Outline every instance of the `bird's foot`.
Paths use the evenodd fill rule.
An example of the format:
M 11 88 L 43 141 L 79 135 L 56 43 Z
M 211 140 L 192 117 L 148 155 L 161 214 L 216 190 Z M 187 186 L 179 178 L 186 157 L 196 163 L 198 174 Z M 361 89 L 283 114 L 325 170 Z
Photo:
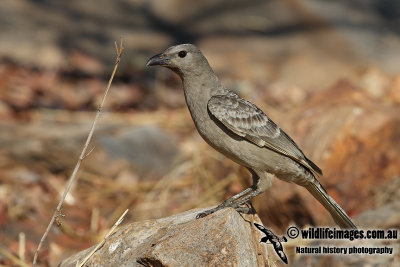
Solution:
M 253 213 L 254 211 L 253 207 L 250 205 L 252 204 L 248 205 L 247 203 L 243 204 L 239 204 L 234 202 L 226 201 L 225 201 L 213 209 L 207 210 L 198 214 L 197 213 L 196 219 L 202 218 L 207 216 L 217 211 L 225 208 L 230 207 L 234 208 L 237 212 L 246 214 Z
M 196 219 L 202 218 L 207 216 L 217 211 L 226 207 L 227 207 L 232 204 L 232 202 L 228 202 L 227 200 L 225 201 L 216 207 L 205 211 L 198 214 L 197 213 Z
M 203 212 L 199 213 L 196 215 L 196 219 L 204 218 L 205 217 L 215 212 L 216 211 L 217 211 L 215 208 L 213 209 L 207 210 Z
M 250 204 L 245 203 L 247 204 L 238 205 L 237 207 L 234 207 L 237 212 L 245 214 L 254 214 L 255 212 L 255 211 L 251 204 L 249 203 Z

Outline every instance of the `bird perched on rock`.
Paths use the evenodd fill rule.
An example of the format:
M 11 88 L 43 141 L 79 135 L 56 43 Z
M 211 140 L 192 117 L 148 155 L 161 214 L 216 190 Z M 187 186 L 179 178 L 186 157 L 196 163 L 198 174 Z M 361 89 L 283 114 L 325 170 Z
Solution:
M 232 207 L 237 209 L 254 197 L 268 189 L 272 183 L 270 173 L 272 173 L 281 180 L 294 183 L 304 187 L 328 210 L 335 221 L 341 228 L 356 228 L 346 213 L 328 194 L 316 178 L 323 174 L 319 167 L 307 158 L 295 142 L 261 110 L 255 105 L 222 86 L 207 60 L 196 46 L 191 44 L 183 44 L 170 47 L 163 52 L 152 57 L 147 61 L 147 66 L 159 65 L 170 69 L 179 75 L 183 83 L 184 93 L 187 105 L 198 132 L 207 143 L 215 149 L 237 163 L 247 168 L 253 176 L 253 185 L 214 208 L 198 215 L 198 217 L 203 217 L 225 207 Z

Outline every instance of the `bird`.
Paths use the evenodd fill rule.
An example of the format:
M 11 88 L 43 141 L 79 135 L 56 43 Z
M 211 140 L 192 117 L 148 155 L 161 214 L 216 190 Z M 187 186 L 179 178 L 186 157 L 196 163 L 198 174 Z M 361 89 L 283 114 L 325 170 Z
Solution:
M 222 85 L 206 58 L 194 44 L 179 44 L 168 48 L 163 52 L 152 57 L 147 62 L 146 66 L 160 66 L 168 68 L 177 74 L 182 81 L 185 100 L 198 133 L 210 146 L 230 159 L 248 169 L 252 176 L 252 185 L 246 189 L 226 200 L 217 206 L 198 214 L 196 218 L 202 218 L 224 208 L 231 207 L 241 211 L 241 206 L 247 203 L 254 197 L 270 188 L 272 184 L 272 174 L 279 179 L 302 186 L 308 190 L 325 208 L 331 215 L 334 220 L 341 228 L 352 229 L 357 228 L 347 214 L 326 191 L 318 180 L 322 175 L 321 169 L 314 163 L 308 159 L 296 143 L 274 122 L 259 108 L 254 104 L 246 100 Z

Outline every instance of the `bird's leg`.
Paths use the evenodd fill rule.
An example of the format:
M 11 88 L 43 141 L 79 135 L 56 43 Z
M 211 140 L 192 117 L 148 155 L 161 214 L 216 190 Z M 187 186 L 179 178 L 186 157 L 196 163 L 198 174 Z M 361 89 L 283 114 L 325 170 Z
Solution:
M 240 212 L 248 210 L 249 209 L 243 209 L 242 205 L 246 203 L 259 194 L 265 191 L 271 184 L 270 180 L 266 173 L 258 176 L 253 170 L 249 169 L 253 176 L 253 185 L 239 193 L 228 199 L 216 207 L 212 209 L 199 213 L 195 218 L 201 218 L 213 213 L 219 210 L 224 208 L 231 207 L 235 209 Z M 262 177 L 260 180 L 260 176 Z
M 227 207 L 232 203 L 236 201 L 238 199 L 244 196 L 253 190 L 253 188 L 251 187 L 248 188 L 242 191 L 237 194 L 226 200 L 218 206 L 221 206 L 223 209 L 223 207 Z
M 271 180 L 267 173 L 263 172 L 263 173 L 256 174 L 253 170 L 249 169 L 253 175 L 253 180 L 255 184 L 251 187 L 253 188 L 254 186 L 254 190 L 252 190 L 248 193 L 239 199 L 234 202 L 238 206 L 242 205 L 246 203 L 256 196 L 267 190 L 271 185 Z
M 240 198 L 244 196 L 254 190 L 254 188 L 252 187 L 250 187 L 246 189 L 237 194 L 226 200 L 216 207 L 212 209 L 208 210 L 205 211 L 198 214 L 197 214 L 196 218 L 202 218 L 207 216 L 221 209 L 228 208 L 226 207 L 231 207 L 237 209 L 241 208 L 239 206 L 241 205 L 237 205 L 235 201 Z

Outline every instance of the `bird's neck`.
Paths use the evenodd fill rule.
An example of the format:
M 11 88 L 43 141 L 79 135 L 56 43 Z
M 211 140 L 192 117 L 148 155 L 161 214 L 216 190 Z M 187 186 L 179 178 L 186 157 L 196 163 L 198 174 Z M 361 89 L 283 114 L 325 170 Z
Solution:
M 185 99 L 192 117 L 197 127 L 202 123 L 203 119 L 208 116 L 207 107 L 208 102 L 212 96 L 220 94 L 225 90 L 222 86 L 218 78 L 210 68 L 211 71 L 204 71 L 200 73 L 189 73 L 181 76 L 183 84 Z
M 200 105 L 205 106 L 207 105 L 209 99 L 213 96 L 219 94 L 219 91 L 223 88 L 217 76 L 211 71 L 205 71 L 201 73 L 191 73 L 181 76 L 183 84 L 184 93 L 185 95 L 186 101 L 189 107 L 196 105 Z

